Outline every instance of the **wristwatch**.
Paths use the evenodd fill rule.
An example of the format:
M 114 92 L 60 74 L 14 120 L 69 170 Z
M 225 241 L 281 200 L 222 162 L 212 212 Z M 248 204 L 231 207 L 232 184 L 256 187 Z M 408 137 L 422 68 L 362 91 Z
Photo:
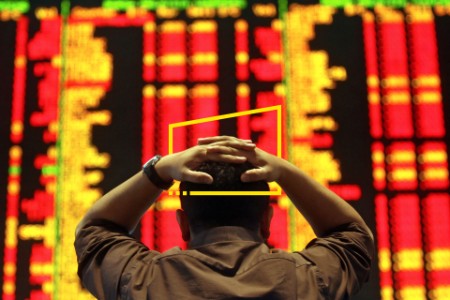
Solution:
M 153 157 L 143 165 L 143 171 L 151 182 L 157 187 L 161 189 L 167 190 L 172 186 L 174 182 L 173 180 L 169 182 L 165 181 L 158 175 L 156 171 L 155 166 L 157 163 L 162 157 L 161 155 L 156 155 Z

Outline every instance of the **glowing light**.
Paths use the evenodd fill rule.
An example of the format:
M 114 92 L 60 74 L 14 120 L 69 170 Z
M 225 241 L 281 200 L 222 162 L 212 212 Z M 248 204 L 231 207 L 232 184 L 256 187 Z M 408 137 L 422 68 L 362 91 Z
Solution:
M 76 1 L 63 1 L 70 11 L 53 6 L 30 8 L 30 1 L 0 1 L 0 20 L 15 23 L 15 40 L 11 39 L 13 77 L 11 104 L 9 127 L 9 148 L 3 150 L 8 157 L 4 229 L 2 299 L 14 299 L 17 287 L 34 286 L 27 297 L 32 300 L 76 294 L 81 300 L 88 297 L 78 284 L 76 273 L 62 274 L 63 269 L 75 269 L 72 247 L 74 227 L 83 213 L 103 192 L 98 188 L 107 176 L 104 172 L 116 158 L 113 154 L 98 151 L 93 132 L 110 128 L 117 119 L 117 111 L 110 109 L 116 81 L 114 49 L 103 29 L 134 28 L 142 29 L 142 56 L 142 109 L 141 154 L 142 163 L 157 153 L 168 153 L 167 129 L 169 124 L 220 115 L 224 110 L 240 112 L 280 105 L 284 108 L 280 112 L 238 116 L 235 121 L 237 136 L 256 139 L 259 147 L 288 158 L 346 200 L 368 202 L 361 185 L 346 181 L 347 174 L 342 174 L 340 157 L 334 152 L 345 129 L 334 115 L 336 101 L 340 101 L 338 80 L 353 84 L 354 75 L 344 66 L 329 65 L 334 59 L 328 49 L 320 49 L 321 34 L 343 16 L 360 18 L 362 22 L 365 66 L 366 99 L 371 161 L 366 174 L 372 174 L 381 299 L 446 299 L 450 293 L 450 224 L 449 177 L 443 90 L 438 55 L 437 17 L 449 16 L 450 10 L 444 2 L 434 6 L 429 0 L 416 0 L 424 5 L 407 4 L 404 0 L 364 0 L 355 5 L 347 0 L 322 0 L 330 5 L 302 5 L 290 1 L 277 5 L 239 0 L 203 1 L 104 0 L 103 6 L 87 8 L 75 5 Z M 183 243 L 175 225 L 174 210 L 180 207 L 177 198 L 169 195 L 148 211 L 141 222 L 141 240 L 152 249 L 164 250 Z M 305 219 L 293 210 L 291 202 L 285 195 L 271 198 L 274 208 L 274 222 L 269 243 L 278 247 L 297 250 L 304 247 L 314 235 Z M 174 130 L 179 150 L 195 144 L 198 137 L 221 134 L 223 127 L 217 120 Z M 32 246 L 27 263 L 17 264 L 22 239 Z M 281 114 L 283 143 L 278 147 L 276 120 Z M 34 191 L 25 185 L 31 168 L 36 175 Z M 231 77 L 231 86 L 223 88 L 222 76 Z M 222 56 L 224 42 L 231 42 L 228 55 Z M 29 278 L 17 278 L 18 273 L 30 272 Z M 278 186 L 271 184 L 271 191 L 279 190 Z

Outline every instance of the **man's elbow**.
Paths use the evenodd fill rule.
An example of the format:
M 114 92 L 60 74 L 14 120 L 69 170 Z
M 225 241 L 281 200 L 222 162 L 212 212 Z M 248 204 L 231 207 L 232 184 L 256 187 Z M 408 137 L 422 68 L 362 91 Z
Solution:
M 86 223 L 86 221 L 84 217 L 78 224 L 75 229 L 75 238 L 77 237 L 79 233 L 85 225 Z
M 369 227 L 365 224 L 364 223 L 363 229 L 366 231 L 368 238 L 367 244 L 372 256 L 373 256 L 375 249 L 375 243 L 374 236 L 372 232 Z

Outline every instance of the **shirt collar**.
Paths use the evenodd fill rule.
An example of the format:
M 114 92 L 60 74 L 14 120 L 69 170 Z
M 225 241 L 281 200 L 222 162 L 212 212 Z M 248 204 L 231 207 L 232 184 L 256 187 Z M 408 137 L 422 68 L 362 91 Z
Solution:
M 193 249 L 204 245 L 221 242 L 238 241 L 249 241 L 254 242 L 263 243 L 264 241 L 260 235 L 256 232 L 251 230 L 244 227 L 232 226 L 223 226 L 219 227 L 215 227 L 204 231 L 195 235 L 195 236 L 189 243 L 189 248 Z

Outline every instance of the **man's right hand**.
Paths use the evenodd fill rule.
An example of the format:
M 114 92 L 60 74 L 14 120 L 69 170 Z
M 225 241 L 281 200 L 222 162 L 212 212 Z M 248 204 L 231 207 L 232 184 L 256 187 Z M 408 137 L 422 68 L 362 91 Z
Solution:
M 241 177 L 241 181 L 256 181 L 260 180 L 269 181 L 276 181 L 298 209 L 310 223 L 316 235 L 320 236 L 341 225 L 353 222 L 358 223 L 370 233 L 370 231 L 361 217 L 348 203 L 309 176 L 296 166 L 280 158 L 270 154 L 258 148 L 248 149 L 243 149 L 241 146 L 249 141 L 225 136 L 219 136 L 200 139 L 198 141 L 199 145 L 207 145 L 210 152 L 216 151 L 220 153 L 228 150 L 230 154 L 238 156 L 245 156 L 248 162 L 257 167 L 257 169 L 247 170 Z

